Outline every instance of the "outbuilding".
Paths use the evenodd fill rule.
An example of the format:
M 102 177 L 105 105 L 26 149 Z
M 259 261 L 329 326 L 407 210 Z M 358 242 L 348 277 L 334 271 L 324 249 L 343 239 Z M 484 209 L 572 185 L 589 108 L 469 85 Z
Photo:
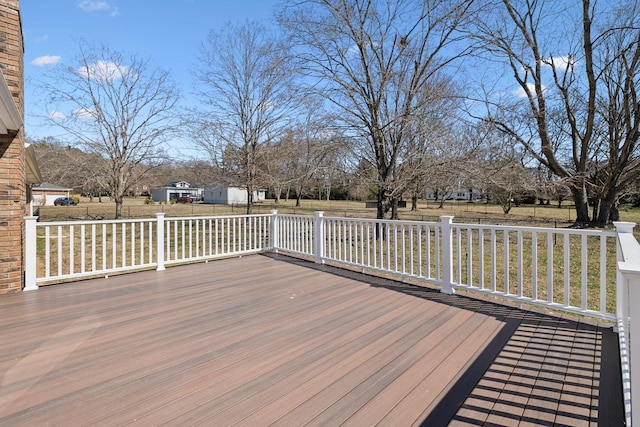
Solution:
M 204 197 L 203 199 L 204 203 L 215 204 L 224 204 L 229 205 L 244 204 L 248 204 L 248 197 L 247 190 L 243 188 L 220 185 L 216 186 L 204 188 Z M 253 198 L 254 202 L 263 202 L 266 198 L 266 190 L 255 190 L 253 193 Z

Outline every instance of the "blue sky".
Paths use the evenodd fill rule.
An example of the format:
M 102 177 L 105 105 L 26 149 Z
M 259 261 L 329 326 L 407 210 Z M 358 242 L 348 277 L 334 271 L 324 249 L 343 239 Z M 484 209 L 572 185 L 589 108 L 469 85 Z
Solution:
M 49 0 L 23 0 L 20 5 L 25 49 L 25 128 L 27 136 L 34 139 L 50 136 L 60 136 L 60 131 L 44 125 L 38 117 L 45 113 L 39 105 L 39 94 L 34 90 L 36 81 L 43 78 L 46 69 L 60 63 L 71 62 L 78 50 L 78 44 L 81 39 L 110 46 L 114 50 L 127 54 L 132 53 L 150 59 L 153 64 L 169 71 L 186 97 L 190 94 L 193 80 L 190 71 L 195 62 L 198 49 L 211 30 L 220 29 L 227 22 L 242 22 L 246 20 L 269 21 L 272 17 L 274 9 L 282 0 Z

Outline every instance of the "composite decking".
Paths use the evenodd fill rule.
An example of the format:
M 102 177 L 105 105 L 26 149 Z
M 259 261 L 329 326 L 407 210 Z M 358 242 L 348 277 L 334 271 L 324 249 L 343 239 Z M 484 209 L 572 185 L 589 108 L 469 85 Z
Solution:
M 0 332 L 0 425 L 177 425 L 301 426 L 306 425 L 401 426 L 418 425 L 619 425 L 623 419 L 616 337 L 607 324 L 524 310 L 461 295 L 448 296 L 432 289 L 277 256 L 257 255 L 46 287 L 30 292 L 1 296 L 2 328 Z

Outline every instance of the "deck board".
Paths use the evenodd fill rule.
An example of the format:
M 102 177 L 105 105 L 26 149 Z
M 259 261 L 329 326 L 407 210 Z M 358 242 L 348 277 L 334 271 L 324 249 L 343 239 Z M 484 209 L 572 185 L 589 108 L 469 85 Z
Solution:
M 601 375 L 608 375 L 606 385 L 616 384 L 602 368 L 615 369 L 616 363 L 600 359 L 616 341 L 602 338 L 610 326 L 528 311 L 460 295 L 445 295 L 431 289 L 283 257 L 257 256 L 244 257 L 46 287 L 37 291 L 0 297 L 0 309 L 6 322 L 0 334 L 0 425 L 211 425 L 469 425 L 558 423 L 576 426 L 598 424 L 599 413 L 606 410 L 611 419 L 621 418 L 621 402 L 613 412 L 600 400 Z

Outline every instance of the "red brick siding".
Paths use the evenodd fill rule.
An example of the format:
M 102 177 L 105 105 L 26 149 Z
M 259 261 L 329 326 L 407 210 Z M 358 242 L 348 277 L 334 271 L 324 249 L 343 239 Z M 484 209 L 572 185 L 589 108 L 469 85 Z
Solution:
M 24 229 L 23 218 L 28 212 L 26 185 L 26 172 L 23 133 L 22 129 L 16 134 L 0 135 L 0 293 L 19 291 L 22 287 L 24 266 Z M 0 0 L 0 69 L 19 109 L 23 114 L 23 41 L 18 0 Z

